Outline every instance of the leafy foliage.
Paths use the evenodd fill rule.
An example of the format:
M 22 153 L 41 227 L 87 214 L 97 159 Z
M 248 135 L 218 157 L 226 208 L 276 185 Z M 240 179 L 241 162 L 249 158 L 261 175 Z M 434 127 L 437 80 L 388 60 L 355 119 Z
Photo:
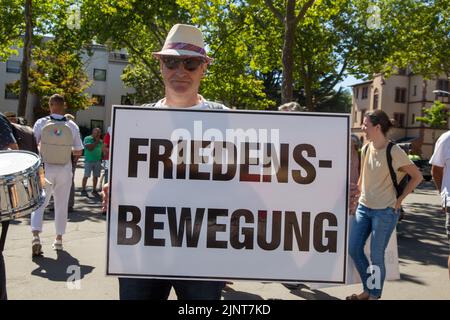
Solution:
M 440 101 L 435 101 L 433 105 L 429 108 L 424 108 L 423 111 L 425 115 L 424 117 L 416 117 L 416 120 L 428 125 L 430 128 L 437 129 L 447 129 L 447 123 L 449 116 L 450 118 L 450 113 L 446 106 Z

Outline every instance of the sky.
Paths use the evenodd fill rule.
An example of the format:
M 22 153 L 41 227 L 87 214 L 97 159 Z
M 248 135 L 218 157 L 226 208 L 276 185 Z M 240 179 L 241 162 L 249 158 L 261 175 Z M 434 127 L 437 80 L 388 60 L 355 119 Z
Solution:
M 348 89 L 350 90 L 349 86 L 360 82 L 363 82 L 363 80 L 356 79 L 356 78 L 352 76 L 348 76 L 341 82 L 337 84 L 334 88 L 336 91 L 341 87 L 343 87 L 343 90 Z

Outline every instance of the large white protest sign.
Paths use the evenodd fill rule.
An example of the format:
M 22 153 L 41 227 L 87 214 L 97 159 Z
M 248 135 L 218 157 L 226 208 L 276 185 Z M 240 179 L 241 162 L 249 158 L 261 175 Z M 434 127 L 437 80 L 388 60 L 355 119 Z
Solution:
M 345 283 L 346 263 L 349 133 L 349 116 L 336 114 L 164 109 L 114 106 L 113 111 L 113 126 L 111 156 L 111 181 L 108 223 L 107 274 L 134 277 L 200 279 L 238 279 L 280 281 L 306 281 L 336 283 Z

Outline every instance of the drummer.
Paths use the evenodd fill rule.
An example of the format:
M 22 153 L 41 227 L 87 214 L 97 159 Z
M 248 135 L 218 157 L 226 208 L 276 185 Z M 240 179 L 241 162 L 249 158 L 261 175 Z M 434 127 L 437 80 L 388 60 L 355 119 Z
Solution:
M 0 150 L 14 149 L 18 149 L 18 146 L 14 137 L 12 129 L 8 120 L 1 112 L 0 115 Z M 9 221 L 3 221 L 2 226 L 0 240 L 0 300 L 7 300 L 6 283 L 6 277 L 4 259 L 2 254 L 4 247 L 7 232 L 9 225 Z

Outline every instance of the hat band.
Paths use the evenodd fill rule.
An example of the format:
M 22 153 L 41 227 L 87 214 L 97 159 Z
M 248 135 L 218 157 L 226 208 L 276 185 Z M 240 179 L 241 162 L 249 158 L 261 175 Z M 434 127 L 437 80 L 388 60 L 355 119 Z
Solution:
M 206 52 L 203 48 L 196 46 L 192 44 L 178 42 L 176 43 L 170 43 L 165 46 L 164 49 L 168 49 L 183 50 L 192 51 L 200 54 L 204 56 L 206 56 Z

